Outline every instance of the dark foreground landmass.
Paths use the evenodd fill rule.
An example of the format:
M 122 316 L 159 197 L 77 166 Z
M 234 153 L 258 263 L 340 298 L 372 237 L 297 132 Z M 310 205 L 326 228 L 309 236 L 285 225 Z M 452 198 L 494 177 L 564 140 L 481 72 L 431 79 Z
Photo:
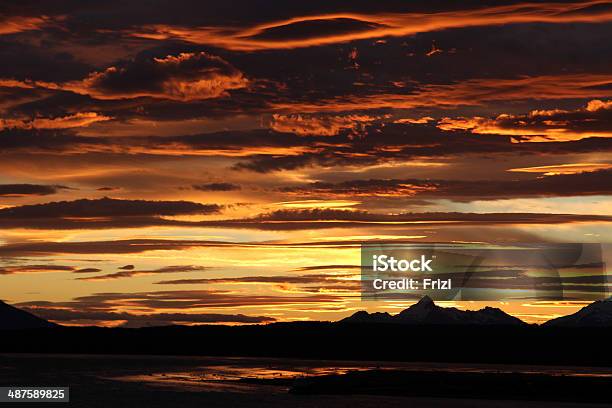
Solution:
M 12 354 L 0 356 L 0 386 L 70 386 L 70 403 L 45 403 L 44 406 L 102 408 L 128 407 L 132 408 L 261 407 L 309 407 L 353 407 L 484 408 L 568 408 L 609 406 L 610 370 L 561 368 L 550 367 L 539 369 L 529 366 L 422 365 L 391 363 L 382 368 L 359 371 L 373 363 L 254 358 L 192 357 L 167 356 L 57 355 Z M 339 370 L 336 374 L 316 375 L 326 369 Z M 20 407 L 35 407 L 41 404 L 19 403 Z M 591 371 L 600 377 L 581 377 Z
M 192 327 L 178 326 L 134 329 L 85 327 L 63 327 L 2 332 L 2 351 L 9 353 L 45 353 L 181 355 L 238 356 L 348 360 L 401 361 L 426 361 L 482 363 L 612 366 L 612 355 L 609 348 L 612 343 L 612 328 L 572 328 L 525 326 L 512 327 L 502 326 L 424 326 L 412 325 L 306 322 L 248 326 L 202 326 Z
M 247 326 L 178 326 L 136 329 L 87 327 L 58 327 L 39 329 L 2 331 L 2 353 L 13 353 L 0 357 L 0 386 L 71 386 L 71 407 L 261 407 L 397 407 L 401 406 L 511 408 L 520 400 L 520 407 L 585 407 L 588 402 L 600 406 L 612 403 L 612 354 L 608 351 L 612 340 L 612 328 L 571 328 L 531 326 L 454 326 L 308 322 Z M 476 364 L 487 365 L 487 370 L 457 369 L 452 367 L 471 367 Z M 507 369 L 508 365 L 524 365 L 529 369 Z M 435 365 L 436 369 L 422 369 L 421 364 Z M 345 368 L 337 371 L 338 361 L 344 361 Z M 295 370 L 300 365 L 310 365 L 309 369 Z M 542 373 L 544 365 L 554 368 Z M 236 361 L 227 364 L 228 357 Z
M 394 370 L 374 370 L 370 371 L 355 371 L 344 374 L 311 377 L 296 380 L 289 391 L 296 394 L 312 395 L 399 395 L 416 397 L 473 398 L 489 399 L 562 401 L 612 403 L 612 377 L 573 376 L 526 373 L 505 373 L 451 372 L 443 371 L 429 372 Z

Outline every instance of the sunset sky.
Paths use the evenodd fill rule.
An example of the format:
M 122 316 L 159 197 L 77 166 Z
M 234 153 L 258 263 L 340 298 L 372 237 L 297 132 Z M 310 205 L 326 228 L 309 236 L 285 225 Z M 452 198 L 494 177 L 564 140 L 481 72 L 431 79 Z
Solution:
M 535 242 L 612 242 L 612 1 L 521 2 L 511 1 L 319 1 L 32 1 L 3 1 L 0 13 L 0 299 L 62 324 L 128 325 L 215 323 L 235 324 L 295 320 L 337 320 L 358 310 L 398 312 L 412 302 L 361 302 L 359 290 L 360 243 L 368 241 L 524 243 Z M 464 309 L 493 305 L 531 323 L 574 312 L 585 303 L 520 301 L 508 302 L 443 302 Z

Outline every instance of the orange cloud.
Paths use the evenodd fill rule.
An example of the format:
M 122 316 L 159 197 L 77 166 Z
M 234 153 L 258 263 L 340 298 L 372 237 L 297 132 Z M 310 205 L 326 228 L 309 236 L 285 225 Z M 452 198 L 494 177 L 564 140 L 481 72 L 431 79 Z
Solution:
M 326 116 L 294 115 L 286 115 L 274 114 L 273 119 L 270 124 L 270 128 L 276 131 L 281 132 L 295 133 L 302 136 L 306 135 L 333 136 L 338 134 L 342 131 L 347 130 L 354 134 L 359 134 L 367 124 L 374 122 L 377 118 L 372 116 L 362 115 Z
M 325 45 L 358 40 L 405 36 L 454 28 L 522 23 L 558 23 L 603 22 L 612 20 L 612 11 L 599 5 L 607 4 L 607 1 L 587 1 L 576 3 L 523 3 L 463 10 L 457 10 L 434 13 L 386 13 L 372 14 L 350 13 L 335 13 L 295 17 L 287 19 L 268 22 L 245 28 L 239 27 L 188 27 L 173 25 L 149 25 L 129 34 L 136 37 L 158 40 L 178 39 L 199 44 L 209 44 L 233 50 L 248 51 L 267 49 L 286 49 Z M 316 30 L 317 25 L 324 24 L 331 27 L 340 21 L 345 29 L 330 33 L 326 31 Z M 309 35 L 295 35 L 296 32 L 307 32 Z M 347 24 L 353 28 L 346 30 Z
M 445 117 L 439 121 L 437 127 L 445 131 L 460 130 L 466 130 L 478 134 L 495 134 L 515 136 L 514 141 L 527 142 L 543 142 L 574 141 L 589 137 L 612 137 L 612 129 L 609 124 L 610 120 L 608 111 L 612 113 L 612 101 L 591 100 L 584 108 L 572 111 L 555 109 L 556 110 L 534 110 L 525 115 L 517 115 L 501 114 L 494 118 L 474 117 L 461 117 L 455 118 Z
M 369 95 L 351 95 L 305 103 L 273 103 L 271 107 L 281 110 L 304 113 L 327 112 L 334 112 L 347 110 L 386 109 L 409 109 L 423 107 L 453 108 L 459 106 L 477 106 L 494 101 L 523 100 L 552 100 L 612 97 L 611 79 L 609 75 L 597 74 L 571 74 L 567 75 L 554 75 L 531 77 L 523 77 L 512 79 L 474 79 L 452 84 L 436 85 L 424 85 L 412 93 L 408 94 L 397 94 L 385 93 Z
M 395 120 L 393 123 L 406 124 L 425 124 L 430 122 L 431 121 L 435 120 L 434 118 L 427 116 L 426 117 L 416 118 L 403 118 Z
M 198 53 L 182 53 L 176 56 L 169 55 L 163 58 L 157 58 L 131 61 L 121 66 L 112 66 L 100 72 L 93 72 L 82 80 L 59 83 L 27 80 L 23 81 L 7 78 L 0 78 L 0 87 L 32 89 L 37 88 L 66 91 L 89 96 L 96 99 L 126 99 L 142 97 L 149 97 L 182 101 L 210 99 L 225 96 L 229 90 L 245 88 L 249 83 L 242 73 L 220 57 L 202 52 Z
M 67 129 L 81 127 L 85 127 L 97 122 L 112 120 L 112 118 L 95 112 L 80 112 L 75 114 L 54 118 L 13 119 L 0 119 L 0 130 L 7 128 L 30 129 Z
M 612 164 L 600 163 L 574 163 L 570 164 L 565 164 L 519 168 L 514 168 L 507 171 L 512 172 L 542 173 L 546 176 L 564 174 L 574 174 L 602 170 L 612 169 Z
M 47 16 L 33 17 L 13 16 L 8 18 L 1 20 L 0 23 L 0 35 L 14 34 L 25 31 L 38 30 L 49 24 L 50 20 Z
M 590 112 L 596 112 L 602 110 L 612 110 L 612 100 L 610 101 L 593 100 L 587 103 L 586 110 Z
M 220 58 L 206 53 L 182 53 L 177 56 L 168 55 L 164 58 L 156 58 L 144 61 L 137 61 L 122 67 L 110 67 L 101 72 L 94 72 L 81 82 L 67 87 L 77 93 L 87 94 L 98 99 L 118 99 L 125 98 L 150 97 L 185 101 L 215 98 L 227 95 L 226 91 L 247 87 L 248 81 L 242 73 Z

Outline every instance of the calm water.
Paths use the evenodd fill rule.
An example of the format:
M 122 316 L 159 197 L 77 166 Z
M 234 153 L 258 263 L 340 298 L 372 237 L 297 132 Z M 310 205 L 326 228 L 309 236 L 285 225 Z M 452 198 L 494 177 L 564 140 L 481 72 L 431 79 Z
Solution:
M 244 384 L 235 384 L 236 380 L 247 379 L 289 379 L 302 377 L 345 373 L 350 371 L 380 369 L 396 370 L 489 373 L 515 373 L 538 374 L 557 376 L 612 377 L 612 368 L 590 367 L 529 366 L 521 365 L 458 364 L 442 363 L 405 363 L 381 362 L 312 361 L 285 359 L 246 358 L 193 357 L 191 363 L 195 365 L 186 370 L 177 370 L 175 366 L 166 370 L 154 371 L 142 374 L 113 376 L 113 380 L 163 384 L 177 386 L 227 389 L 230 385 L 237 390 L 242 388 L 251 389 L 254 385 Z M 176 357 L 177 366 L 181 365 L 185 357 Z

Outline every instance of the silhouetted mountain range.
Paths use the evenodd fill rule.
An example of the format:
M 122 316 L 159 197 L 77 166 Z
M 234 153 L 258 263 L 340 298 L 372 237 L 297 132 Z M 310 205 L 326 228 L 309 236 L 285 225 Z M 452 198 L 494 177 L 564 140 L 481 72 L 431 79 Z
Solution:
M 435 305 L 432 299 L 426 296 L 417 303 L 404 310 L 395 316 L 388 313 L 369 313 L 365 311 L 360 311 L 340 321 L 342 323 L 386 323 L 409 324 L 425 325 L 429 324 L 440 325 L 525 325 L 526 323 L 519 319 L 504 312 L 497 308 L 488 307 L 475 311 L 469 310 L 465 311 L 452 307 L 446 308 Z
M 559 327 L 553 324 L 539 325 L 527 324 L 494 308 L 486 308 L 476 311 L 465 311 L 437 306 L 427 297 L 396 315 L 361 312 L 337 322 L 280 322 L 262 325 L 211 325 L 134 328 L 83 327 L 60 326 L 49 329 L 52 324 L 5 304 L 1 304 L 0 327 L 7 329 L 30 328 L 29 330 L 2 330 L 2 351 L 8 353 L 128 354 L 141 355 L 178 355 L 232 356 L 384 361 L 414 361 L 612 366 L 612 357 L 607 351 L 612 341 L 612 322 L 605 313 L 609 303 L 596 302 L 569 318 L 584 316 L 572 325 L 578 329 Z M 410 347 L 406 347 L 403 339 L 409 339 Z
M 581 309 L 577 312 L 573 314 L 553 319 L 544 323 L 545 326 L 554 327 L 608 327 L 612 326 L 612 298 L 610 298 L 605 300 L 597 301 Z
M 59 325 L 49 322 L 30 313 L 17 308 L 0 301 L 0 329 L 9 330 L 29 329 L 55 327 Z
M 452 307 L 439 307 L 430 297 L 425 296 L 418 302 L 395 315 L 384 312 L 369 313 L 365 311 L 359 311 L 335 323 L 338 324 L 381 324 L 420 325 L 436 325 L 440 326 L 451 325 L 480 326 L 526 326 L 527 324 L 518 318 L 508 314 L 497 308 L 488 307 L 478 310 L 462 310 Z M 581 309 L 573 314 L 553 319 L 541 325 L 547 327 L 612 327 L 612 298 L 605 300 L 597 301 Z M 57 327 L 58 325 L 0 301 L 0 330 L 13 330 Z

